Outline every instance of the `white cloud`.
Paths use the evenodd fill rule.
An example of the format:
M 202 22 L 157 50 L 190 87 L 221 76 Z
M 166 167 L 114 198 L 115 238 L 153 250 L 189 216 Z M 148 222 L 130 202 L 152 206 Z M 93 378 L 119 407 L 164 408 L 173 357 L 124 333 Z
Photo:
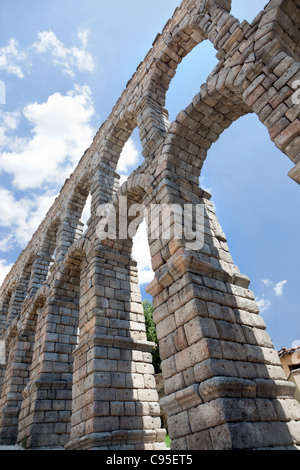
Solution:
M 139 152 L 133 139 L 130 137 L 124 146 L 120 156 L 117 168 L 117 172 L 119 173 L 121 178 L 120 181 L 121 186 L 127 179 L 131 171 L 137 166 L 139 159 Z
M 86 71 L 91 72 L 95 69 L 95 64 L 92 55 L 87 50 L 88 37 L 89 31 L 85 30 L 79 31 L 78 36 L 80 43 L 79 47 L 73 46 L 68 48 L 64 43 L 59 40 L 53 31 L 48 31 L 38 32 L 38 41 L 25 50 L 19 50 L 19 43 L 15 38 L 11 38 L 6 46 L 0 48 L 0 70 L 3 70 L 20 78 L 24 78 L 24 69 L 28 70 L 31 65 L 30 55 L 34 51 L 40 54 L 50 53 L 54 65 L 62 67 L 64 73 L 75 78 L 75 70 L 82 72 Z
M 30 205 L 30 200 L 23 199 L 22 204 L 21 204 L 15 200 L 13 194 L 5 188 L 0 188 L 1 211 L 0 212 L 0 225 L 3 227 L 9 227 L 14 224 L 15 220 L 25 220 L 26 216 L 26 213 L 29 209 Z
M 264 299 L 256 299 L 256 302 L 260 310 L 260 313 L 262 313 L 266 311 L 270 308 L 271 304 L 272 303 L 268 300 L 263 298 Z
M 15 75 L 20 78 L 24 78 L 23 66 L 29 66 L 29 60 L 27 52 L 18 50 L 19 45 L 17 40 L 15 38 L 11 38 L 9 41 L 7 46 L 0 48 L 0 69 L 4 70 L 8 73 Z
M 145 221 L 141 223 L 133 240 L 133 258 L 138 262 L 138 271 L 139 283 L 142 285 L 150 283 L 153 280 L 154 276 L 151 265 L 151 257 L 148 243 L 146 223 Z M 139 152 L 133 139 L 129 138 L 124 147 L 119 159 L 117 171 L 120 175 L 120 186 L 126 181 L 132 170 L 137 167 L 139 160 Z
M 138 262 L 138 272 L 139 282 L 141 285 L 150 283 L 153 280 L 154 276 L 151 265 L 151 259 L 147 236 L 147 230 L 145 221 L 141 223 L 133 240 L 133 258 Z M 120 174 L 120 185 L 122 185 L 127 179 L 130 174 L 137 166 L 139 162 L 139 151 L 134 140 L 131 136 L 124 146 L 122 153 L 121 153 L 116 172 Z
M 8 263 L 4 260 L 0 259 L 0 285 L 2 284 L 6 276 L 9 272 L 11 269 L 13 265 Z
M 212 195 L 213 195 L 213 189 L 211 188 L 206 187 L 205 181 L 205 177 L 201 175 L 199 181 L 199 185 L 202 190 L 206 191 Z
M 9 173 L 13 175 L 13 182 L 16 188 L 23 190 L 31 188 L 39 188 L 45 183 L 62 184 L 69 175 L 85 151 L 90 145 L 96 130 L 91 125 L 91 120 L 94 114 L 94 109 L 91 97 L 91 91 L 87 85 L 81 87 L 77 86 L 65 95 L 55 93 L 49 97 L 47 101 L 41 104 L 37 103 L 28 104 L 23 110 L 23 116 L 32 126 L 32 138 L 21 139 L 14 135 L 11 139 L 7 139 L 7 132 L 15 127 L 19 116 L 15 114 L 2 115 L 3 123 L 0 127 L 0 145 L 4 146 L 0 159 L 0 171 Z
M 261 281 L 265 286 L 270 287 L 272 287 L 273 291 L 275 292 L 276 296 L 282 296 L 283 294 L 283 289 L 285 285 L 289 281 L 285 280 L 281 281 L 275 284 L 272 280 L 268 279 L 265 279 Z
M 145 269 L 139 269 L 138 274 L 139 284 L 141 285 L 145 285 L 150 283 L 154 279 L 154 275 L 152 269 L 147 269 L 143 268 Z
M 33 46 L 38 53 L 41 54 L 49 52 L 51 55 L 53 64 L 62 67 L 64 72 L 74 78 L 75 74 L 74 69 L 78 69 L 80 72 L 87 71 L 92 72 L 94 69 L 94 62 L 92 56 L 86 51 L 87 45 L 88 31 L 86 30 L 78 32 L 78 37 L 81 43 L 81 47 L 66 47 L 57 37 L 53 31 L 49 30 L 49 31 L 38 32 L 38 42 L 34 43 Z
M 133 258 L 137 261 L 138 265 L 138 269 L 139 281 L 140 284 L 147 284 L 151 282 L 154 278 L 154 274 L 152 270 L 151 263 L 151 258 L 150 253 L 147 236 L 147 232 L 146 225 L 145 221 L 141 223 L 133 240 Z
M 4 112 L 0 109 L 0 148 L 2 148 L 8 145 L 12 144 L 11 136 L 10 138 L 9 134 L 10 133 L 16 129 L 19 123 L 20 117 L 20 113 L 16 111 L 17 112 Z
M 275 293 L 276 296 L 282 296 L 283 294 L 283 289 L 284 287 L 287 282 L 286 280 L 276 283 L 269 279 L 262 279 L 261 282 L 268 288 L 269 288 L 267 295 L 268 297 L 273 294 Z M 271 305 L 271 301 L 266 298 L 266 294 L 264 292 L 261 299 L 259 296 L 256 300 L 257 305 L 259 306 L 260 312 L 261 314 L 269 309 Z
M 8 231 L 4 229 L 9 229 L 9 233 L 2 235 L 0 243 L 0 251 L 7 252 L 12 249 L 18 247 L 24 248 L 29 241 L 42 220 L 53 203 L 57 194 L 49 193 L 42 196 L 37 196 L 33 198 L 28 197 L 24 197 L 18 200 L 14 196 L 11 192 L 4 188 L 0 188 L 0 199 L 1 203 L 0 220 L 0 226 L 4 228 L 3 233 Z
M 16 231 L 16 236 L 19 243 L 24 245 L 27 244 L 43 219 L 45 218 L 46 214 L 54 202 L 56 197 L 58 196 L 57 192 L 51 191 L 41 196 L 35 197 L 34 200 L 30 199 L 31 203 L 30 209 L 27 213 L 26 225 L 24 226 L 18 224 Z M 22 206 L 24 201 L 21 201 Z
M 262 283 L 269 287 L 270 286 L 274 285 L 273 284 L 273 283 L 272 281 L 268 279 L 264 279 L 263 281 L 262 279 Z
M 92 72 L 94 69 L 95 65 L 92 56 L 86 51 L 87 45 L 87 40 L 89 32 L 85 30 L 78 33 L 78 36 L 81 41 L 82 45 L 81 49 L 74 47 L 71 50 L 73 54 L 75 62 L 76 63 L 79 70 L 80 71 L 87 71 Z
M 76 87 L 64 96 L 59 93 L 52 94 L 46 102 L 41 104 L 35 103 L 28 104 L 21 113 L 8 113 L 0 112 L 0 146 L 1 150 L 0 161 L 0 171 L 12 174 L 14 187 L 19 190 L 31 190 L 23 196 L 17 196 L 10 190 L 0 186 L 0 224 L 1 229 L 0 251 L 7 252 L 17 247 L 25 247 L 51 206 L 61 186 L 73 170 L 79 160 L 92 141 L 95 131 L 91 125 L 91 119 L 94 113 L 90 90 L 88 86 Z M 20 122 L 24 118 L 32 125 L 31 137 L 22 139 L 15 134 Z M 43 195 L 39 192 L 43 188 Z
M 11 173 L 14 186 L 17 190 L 24 190 L 24 193 L 14 193 L 12 189 L 0 186 L 0 228 L 1 232 L 0 251 L 7 253 L 26 246 L 53 203 L 61 186 L 74 168 L 84 152 L 89 146 L 95 134 L 91 122 L 94 112 L 90 89 L 86 86 L 81 87 L 77 86 L 65 95 L 56 92 L 44 103 L 32 103 L 27 105 L 22 112 L 6 112 L 0 111 L 0 172 Z M 31 134 L 26 138 L 17 136 L 18 127 L 23 120 L 30 124 L 32 129 Z M 6 260 L 0 260 L 0 282 L 12 265 Z
M 88 196 L 84 207 L 82 212 L 81 219 L 81 220 L 84 225 L 83 231 L 84 229 L 84 232 L 87 228 L 87 223 L 91 215 L 91 204 L 92 198 L 90 193 L 89 196 Z
M 285 285 L 287 282 L 287 280 L 286 280 L 279 282 L 275 285 L 273 289 L 277 297 L 278 296 L 282 296 L 283 294 L 283 289 Z

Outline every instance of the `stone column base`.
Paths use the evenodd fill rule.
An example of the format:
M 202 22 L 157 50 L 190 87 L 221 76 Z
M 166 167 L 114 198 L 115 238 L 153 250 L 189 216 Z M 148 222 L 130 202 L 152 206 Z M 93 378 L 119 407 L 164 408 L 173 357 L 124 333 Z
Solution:
M 116 431 L 100 433 L 94 433 L 74 440 L 66 444 L 65 449 L 68 450 L 166 450 L 167 448 L 165 443 L 166 431 L 162 429 L 154 431 L 150 430 L 140 430 Z
M 16 440 L 16 436 L 18 428 L 19 417 L 20 409 L 17 407 L 9 407 L 7 406 L 2 409 L 0 413 L 0 417 L 2 425 L 0 433 L 0 445 L 15 445 Z

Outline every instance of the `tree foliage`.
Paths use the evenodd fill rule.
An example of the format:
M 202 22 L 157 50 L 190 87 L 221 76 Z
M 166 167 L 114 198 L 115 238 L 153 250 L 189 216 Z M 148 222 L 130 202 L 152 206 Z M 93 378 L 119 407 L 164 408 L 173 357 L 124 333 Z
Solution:
M 161 373 L 161 361 L 159 353 L 158 339 L 157 337 L 156 326 L 153 319 L 153 313 L 154 309 L 152 303 L 147 300 L 143 300 L 143 304 L 146 328 L 147 340 L 156 344 L 152 352 L 153 365 L 156 373 Z

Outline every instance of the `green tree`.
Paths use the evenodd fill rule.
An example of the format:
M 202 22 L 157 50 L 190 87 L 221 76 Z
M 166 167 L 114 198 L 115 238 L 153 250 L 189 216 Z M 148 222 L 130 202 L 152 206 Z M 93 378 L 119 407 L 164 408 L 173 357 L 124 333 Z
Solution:
M 157 337 L 156 326 L 153 319 L 153 313 L 154 309 L 152 303 L 147 300 L 143 300 L 143 304 L 146 328 L 147 340 L 156 344 L 152 352 L 152 360 L 155 371 L 155 373 L 161 373 L 161 361 L 159 353 L 158 339 Z

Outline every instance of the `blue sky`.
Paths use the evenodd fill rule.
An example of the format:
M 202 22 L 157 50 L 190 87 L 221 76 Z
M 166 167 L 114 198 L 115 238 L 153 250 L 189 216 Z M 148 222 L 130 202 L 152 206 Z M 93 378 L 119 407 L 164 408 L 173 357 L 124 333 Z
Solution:
M 180 0 L 151 1 L 125 0 L 52 0 L 48 2 L 33 0 L 13 0 L 0 3 L 0 79 L 6 88 L 5 101 L 0 107 L 0 283 L 29 240 L 48 210 L 64 181 L 72 171 L 103 121 L 108 117 L 112 108 L 139 64 L 151 47 L 153 41 L 179 4 Z M 232 256 L 242 273 L 248 275 L 270 335 L 276 348 L 289 347 L 300 340 L 300 328 L 298 295 L 299 273 L 299 186 L 286 176 L 293 164 L 270 141 L 268 133 L 255 115 L 249 115 L 234 123 L 211 149 L 201 175 L 201 184 L 211 191 L 219 220 L 227 237 Z M 208 41 L 196 47 L 180 66 L 167 94 L 167 105 L 171 120 L 188 105 L 216 64 L 215 51 Z M 134 132 L 124 150 L 119 166 L 119 171 L 123 181 L 141 161 L 138 131 Z M 135 240 L 135 254 L 139 262 L 143 296 L 145 284 L 151 277 L 144 233 L 141 229 Z M 264 0 L 241 1 L 233 0 L 233 14 L 241 20 L 251 21 L 265 4 Z

